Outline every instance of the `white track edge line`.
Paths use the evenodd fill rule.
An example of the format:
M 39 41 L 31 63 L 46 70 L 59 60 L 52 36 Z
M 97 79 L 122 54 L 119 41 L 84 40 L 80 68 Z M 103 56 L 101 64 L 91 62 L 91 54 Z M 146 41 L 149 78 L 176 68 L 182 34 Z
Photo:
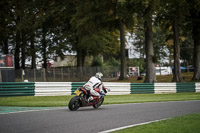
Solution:
M 104 106 L 116 106 L 120 105 L 135 104 L 143 104 L 147 103 L 145 104 L 154 103 L 160 103 L 175 102 L 187 102 L 196 101 L 200 101 L 200 100 L 187 100 L 185 101 L 168 101 L 164 102 L 166 101 L 158 102 L 151 102 L 137 103 L 133 103 L 119 104 L 113 104 L 101 105 Z M 50 110 L 54 110 L 65 109 L 64 107 L 62 108 L 49 109 L 34 110 L 20 111 L 14 112 L 0 113 L 0 115 L 2 114 L 6 114 L 21 113 L 28 112 L 41 111 L 45 111 L 46 110 L 46 111 Z
M 169 119 L 171 118 L 165 118 L 167 119 L 163 119 L 151 121 L 140 123 L 126 126 L 116 128 L 104 131 L 98 132 L 99 133 L 108 133 L 120 130 L 132 127 L 143 125 L 149 124 L 155 122 L 157 122 Z
M 22 113 L 31 112 L 42 111 L 46 111 L 50 110 L 48 111 L 53 110 L 57 110 L 64 109 L 66 108 L 56 108 L 54 109 L 46 109 L 36 110 L 32 110 L 22 111 L 10 112 L 4 113 L 0 113 L 0 115 L 5 114 L 9 114 Z

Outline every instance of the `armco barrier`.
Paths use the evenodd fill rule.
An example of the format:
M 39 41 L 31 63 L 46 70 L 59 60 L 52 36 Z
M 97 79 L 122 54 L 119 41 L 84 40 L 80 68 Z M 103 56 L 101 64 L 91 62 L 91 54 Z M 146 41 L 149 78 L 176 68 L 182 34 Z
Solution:
M 34 84 L 36 83 L 30 82 L 0 82 L 0 96 L 34 96 L 35 94 L 35 86 Z
M 139 94 L 150 93 L 154 93 L 154 83 L 131 83 L 131 94 Z
M 71 93 L 72 94 L 74 94 L 74 92 L 78 87 L 82 87 L 85 83 L 86 82 L 72 82 Z
M 195 83 L 195 86 L 196 92 L 200 93 L 200 83 Z
M 195 92 L 195 83 L 176 83 L 176 88 L 177 86 L 176 90 L 177 88 L 177 93 L 186 92 Z
M 154 83 L 154 93 L 156 94 L 171 93 L 176 93 L 176 83 Z
M 105 87 L 112 89 L 110 90 L 112 91 L 107 94 L 111 95 L 117 95 L 130 94 L 130 83 L 126 83 L 110 82 L 104 82 Z M 79 87 L 83 86 L 85 83 L 86 82 L 72 82 L 72 94 L 74 94 L 74 91 Z
M 36 82 L 35 85 L 35 96 L 50 96 L 65 95 L 71 95 L 71 82 Z
M 117 82 L 104 82 L 104 84 L 106 88 L 110 88 L 112 90 L 106 94 L 111 95 L 119 95 L 130 94 L 131 88 L 130 87 L 130 83 L 125 83 L 119 82 L 121 83 Z
M 86 83 L 84 82 L 38 82 L 32 83 L 34 82 L 21 82 L 23 83 L 15 82 L 1 82 L 0 85 L 0 96 L 46 96 L 67 95 L 72 95 L 75 90 L 79 87 L 84 85 Z M 139 94 L 152 93 L 156 94 L 169 93 L 193 92 L 197 92 L 200 93 L 200 83 L 139 83 L 111 82 L 104 82 L 105 87 L 109 88 L 112 90 L 106 94 L 109 95 L 113 95 L 134 94 Z

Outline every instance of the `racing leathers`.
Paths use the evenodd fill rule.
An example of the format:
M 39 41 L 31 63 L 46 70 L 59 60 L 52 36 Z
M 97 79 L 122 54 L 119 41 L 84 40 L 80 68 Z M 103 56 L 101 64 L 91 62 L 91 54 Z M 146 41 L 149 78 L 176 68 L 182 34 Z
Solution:
M 101 93 L 103 90 L 103 85 L 101 81 L 101 80 L 94 76 L 90 78 L 88 82 L 84 85 L 84 88 L 89 91 L 90 91 L 91 95 L 93 96 L 100 97 L 100 94 L 93 89 L 95 88 L 99 88 Z

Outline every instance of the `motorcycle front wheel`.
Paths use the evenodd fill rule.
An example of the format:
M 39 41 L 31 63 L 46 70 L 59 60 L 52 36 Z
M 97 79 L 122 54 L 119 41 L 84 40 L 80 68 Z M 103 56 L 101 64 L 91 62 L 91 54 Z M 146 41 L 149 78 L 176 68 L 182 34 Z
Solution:
M 97 109 L 98 108 L 103 104 L 104 98 L 102 98 L 99 102 L 93 105 L 93 108 Z
M 70 101 L 68 105 L 68 107 L 71 111 L 75 111 L 79 109 L 80 105 L 80 97 L 78 96 L 74 96 L 76 97 L 73 97 Z

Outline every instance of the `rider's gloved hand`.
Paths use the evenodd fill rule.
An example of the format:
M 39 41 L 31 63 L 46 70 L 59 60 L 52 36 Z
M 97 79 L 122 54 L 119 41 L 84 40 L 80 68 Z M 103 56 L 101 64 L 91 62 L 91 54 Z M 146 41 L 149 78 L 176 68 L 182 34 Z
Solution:
M 105 95 L 106 93 L 104 91 L 100 91 L 102 92 L 100 93 Z
M 88 102 L 92 101 L 93 100 L 93 96 L 91 96 L 88 98 Z
M 99 99 L 104 95 L 100 94 L 99 97 Z
M 106 91 L 111 91 L 111 89 L 109 88 L 105 88 L 108 90 Z

